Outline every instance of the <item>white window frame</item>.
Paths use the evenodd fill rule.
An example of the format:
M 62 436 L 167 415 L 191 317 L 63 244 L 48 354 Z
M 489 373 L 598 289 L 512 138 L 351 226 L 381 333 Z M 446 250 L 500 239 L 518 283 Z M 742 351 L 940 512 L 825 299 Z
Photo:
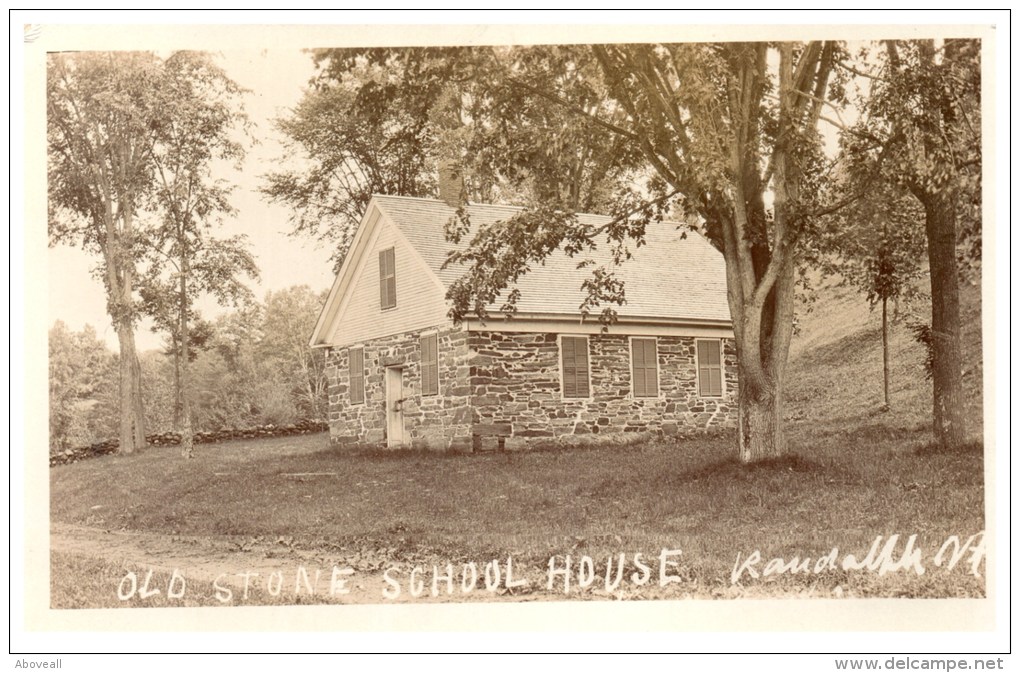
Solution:
M 590 401 L 593 399 L 594 387 L 591 374 L 591 347 L 589 335 L 583 334 L 559 334 L 557 337 L 558 355 L 558 377 L 560 385 L 561 400 L 566 401 L 586 400 Z M 587 397 L 575 396 L 565 396 L 563 357 L 563 337 L 572 338 L 583 338 L 586 345 L 586 356 L 588 383 L 588 393 Z

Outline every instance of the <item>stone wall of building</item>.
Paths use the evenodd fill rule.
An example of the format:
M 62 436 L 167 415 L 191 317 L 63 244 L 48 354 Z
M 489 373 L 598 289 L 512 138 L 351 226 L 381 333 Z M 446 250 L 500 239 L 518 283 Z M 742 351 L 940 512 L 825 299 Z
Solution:
M 422 396 L 420 330 L 363 343 L 365 370 L 365 403 L 350 403 L 349 348 L 333 349 L 328 356 L 330 434 L 333 445 L 361 447 L 386 447 L 385 368 L 402 367 L 404 379 L 403 414 L 409 449 L 476 451 L 525 448 L 532 445 L 613 442 L 636 438 L 641 433 L 670 435 L 736 425 L 737 367 L 733 339 L 723 339 L 724 395 L 718 398 L 700 397 L 697 388 L 695 337 L 657 337 L 658 398 L 634 397 L 631 386 L 631 349 L 628 335 L 588 335 L 591 397 L 584 399 L 564 399 L 561 392 L 560 344 L 556 333 L 467 332 L 457 329 L 438 330 L 439 395 Z
M 531 445 L 613 441 L 633 437 L 635 433 L 674 434 L 736 425 L 737 366 L 733 339 L 723 339 L 724 397 L 703 399 L 697 392 L 695 337 L 657 337 L 659 395 L 655 398 L 634 397 L 631 390 L 631 361 L 629 337 L 620 335 L 589 335 L 589 349 L 591 397 L 587 399 L 564 399 L 561 392 L 559 342 L 556 334 L 474 332 L 469 335 L 474 445 L 475 450 L 510 449 Z
M 467 333 L 458 329 L 438 330 L 439 395 L 421 395 L 421 359 L 420 336 L 437 330 L 416 331 L 373 340 L 363 344 L 365 371 L 365 403 L 350 404 L 349 348 L 332 349 L 327 358 L 327 375 L 329 383 L 329 421 L 331 441 L 334 445 L 358 447 L 385 447 L 387 443 L 385 372 L 387 367 L 402 367 L 404 388 L 403 414 L 409 449 L 471 451 L 472 445 L 470 396 Z

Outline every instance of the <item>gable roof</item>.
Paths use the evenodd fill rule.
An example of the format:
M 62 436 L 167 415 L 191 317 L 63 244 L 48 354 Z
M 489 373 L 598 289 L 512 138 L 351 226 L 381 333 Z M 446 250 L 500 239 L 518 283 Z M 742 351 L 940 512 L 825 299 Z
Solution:
M 722 255 L 704 237 L 674 222 L 648 224 L 644 246 L 629 246 L 633 256 L 614 271 L 624 283 L 626 303 L 616 309 L 620 316 L 674 319 L 729 321 L 730 317 L 726 294 L 725 264 Z M 520 313 L 577 314 L 586 294 L 581 284 L 590 276 L 591 268 L 577 268 L 579 261 L 589 258 L 612 269 L 608 244 L 571 258 L 561 251 L 551 254 L 544 265 L 532 267 L 516 284 L 521 293 L 517 308 Z M 412 244 L 446 288 L 464 273 L 460 265 L 442 266 L 454 245 L 445 239 L 444 227 L 456 211 L 441 200 L 386 196 L 374 196 L 381 210 Z M 479 227 L 512 217 L 523 209 L 509 206 L 472 204 L 466 207 L 473 226 Z M 578 213 L 578 222 L 595 226 L 608 224 L 612 217 Z M 467 247 L 464 241 L 457 248 Z
M 608 245 L 570 257 L 560 250 L 550 255 L 543 265 L 534 266 L 516 283 L 521 295 L 516 307 L 520 315 L 580 316 L 580 307 L 586 296 L 581 284 L 591 275 L 591 268 L 576 268 L 581 260 L 591 258 L 597 266 L 606 265 L 624 283 L 626 303 L 616 307 L 619 319 L 652 319 L 665 322 L 692 322 L 731 323 L 726 293 L 725 265 L 722 255 L 701 235 L 673 222 L 649 223 L 645 233 L 645 246 L 629 246 L 632 258 L 613 269 Z M 328 298 L 311 339 L 312 345 L 323 345 L 343 292 L 357 263 L 356 256 L 365 252 L 358 244 L 383 217 L 400 231 L 443 287 L 448 289 L 464 272 L 464 266 L 442 267 L 450 251 L 466 247 L 471 236 L 465 236 L 459 245 L 445 239 L 445 226 L 457 211 L 443 201 L 399 196 L 374 195 Z M 473 227 L 480 227 L 507 219 L 524 209 L 512 206 L 472 204 L 466 206 Z M 611 217 L 578 213 L 578 222 L 598 226 L 611 222 Z M 489 307 L 493 316 L 499 315 L 498 306 Z

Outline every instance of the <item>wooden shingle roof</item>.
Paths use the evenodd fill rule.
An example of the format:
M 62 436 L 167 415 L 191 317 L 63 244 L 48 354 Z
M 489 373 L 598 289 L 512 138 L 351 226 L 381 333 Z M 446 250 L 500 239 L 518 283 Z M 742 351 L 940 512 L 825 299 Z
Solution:
M 730 315 L 726 297 L 725 265 L 722 255 L 702 236 L 677 223 L 664 222 L 648 225 L 644 246 L 629 245 L 632 257 L 614 271 L 624 283 L 626 303 L 615 308 L 621 318 L 660 319 L 670 321 L 695 321 L 730 322 Z M 577 314 L 586 295 L 581 284 L 590 276 L 591 268 L 577 269 L 578 262 L 588 257 L 612 270 L 608 245 L 603 245 L 593 252 L 584 252 L 572 258 L 559 251 L 550 256 L 544 265 L 532 267 L 519 281 L 520 298 L 517 310 L 523 314 Z M 382 213 L 400 230 L 447 289 L 464 271 L 457 265 L 442 268 L 448 254 L 455 246 L 445 238 L 444 227 L 456 211 L 441 200 L 376 195 L 372 198 Z M 473 204 L 466 206 L 473 226 L 478 227 L 509 218 L 522 210 L 511 206 Z M 607 216 L 577 214 L 580 222 L 597 226 L 611 221 Z

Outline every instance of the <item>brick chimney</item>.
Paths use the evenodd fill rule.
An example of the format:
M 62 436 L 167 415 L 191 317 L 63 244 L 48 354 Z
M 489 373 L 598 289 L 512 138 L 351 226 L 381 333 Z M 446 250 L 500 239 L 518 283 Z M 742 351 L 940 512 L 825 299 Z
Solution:
M 456 208 L 467 203 L 464 178 L 460 162 L 448 159 L 440 161 L 438 170 L 439 176 L 439 198 L 451 207 Z

